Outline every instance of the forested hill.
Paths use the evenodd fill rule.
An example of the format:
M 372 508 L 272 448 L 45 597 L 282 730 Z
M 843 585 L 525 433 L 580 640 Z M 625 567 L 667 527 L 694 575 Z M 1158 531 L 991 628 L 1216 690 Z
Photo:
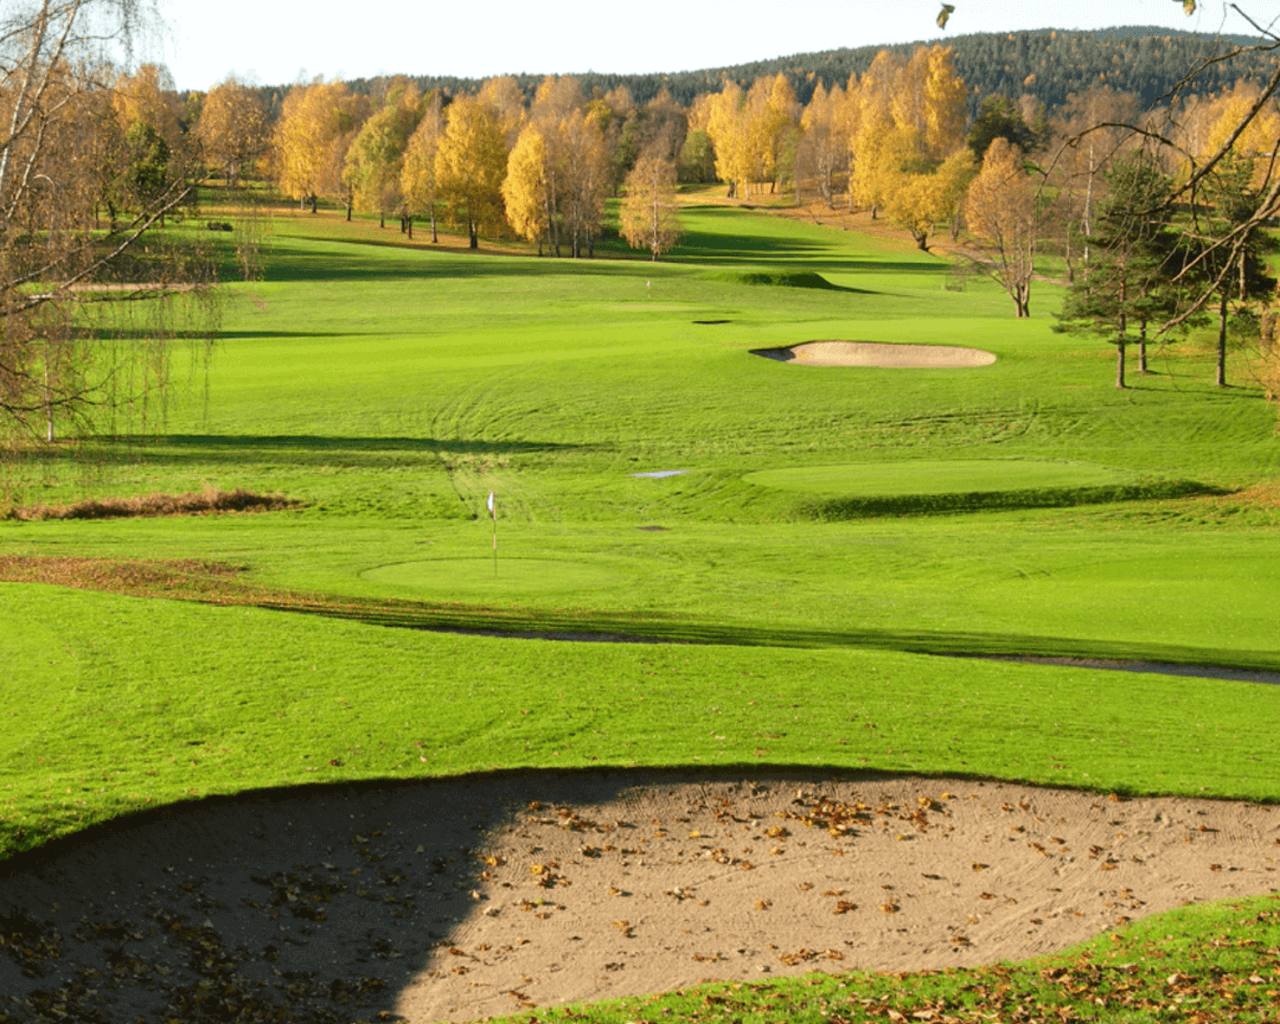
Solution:
M 1174 32 L 1164 28 L 1131 26 L 1090 32 L 1055 30 L 961 35 L 936 40 L 954 48 L 957 69 L 969 87 L 972 105 L 987 95 L 1004 94 L 1014 99 L 1029 92 L 1053 111 L 1069 94 L 1105 84 L 1119 91 L 1138 93 L 1148 106 L 1170 90 L 1189 69 L 1206 59 L 1257 40 Z M 800 100 L 807 103 L 816 81 L 845 83 L 852 73 L 863 74 L 882 48 L 910 54 L 921 42 L 888 46 L 872 45 L 788 56 L 728 67 L 663 74 L 623 75 L 591 72 L 577 75 L 588 95 L 596 86 L 603 92 L 625 85 L 638 103 L 645 103 L 665 86 L 679 103 L 688 104 L 700 93 L 719 91 L 727 77 L 747 86 L 758 77 L 785 72 L 792 80 Z M 1273 55 L 1252 53 L 1209 67 L 1197 77 L 1194 92 L 1215 92 L 1242 77 L 1262 78 L 1274 64 Z M 441 87 L 450 92 L 473 91 L 479 83 L 471 79 L 414 76 L 422 89 Z M 513 76 L 530 95 L 543 76 L 526 74 Z M 349 84 L 358 91 L 377 90 L 378 80 L 356 80 Z

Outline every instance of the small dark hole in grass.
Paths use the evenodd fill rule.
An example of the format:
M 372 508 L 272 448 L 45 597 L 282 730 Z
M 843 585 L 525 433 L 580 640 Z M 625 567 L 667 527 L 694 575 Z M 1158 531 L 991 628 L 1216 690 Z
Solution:
M 668 531 L 670 528 L 657 525 L 646 525 L 637 527 L 638 530 L 651 532 L 658 531 Z
M 731 323 L 733 321 L 726 319 L 718 319 L 714 320 L 698 320 L 692 321 L 696 325 L 719 325 Z

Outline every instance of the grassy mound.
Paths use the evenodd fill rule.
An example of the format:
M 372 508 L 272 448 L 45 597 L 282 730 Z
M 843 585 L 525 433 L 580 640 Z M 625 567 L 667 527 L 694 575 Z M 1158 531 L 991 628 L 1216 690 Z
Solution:
M 707 276 L 714 280 L 757 286 L 765 286 L 842 291 L 846 289 L 832 283 L 820 274 L 809 271 L 750 271 L 746 272 L 710 273 Z
M 836 521 L 878 516 L 948 514 L 1022 509 L 1057 508 L 1225 494 L 1230 492 L 1194 481 L 1170 480 L 1141 483 L 1093 486 L 1025 489 L 1006 491 L 984 490 L 954 493 L 839 497 L 800 503 L 798 514 L 822 521 Z

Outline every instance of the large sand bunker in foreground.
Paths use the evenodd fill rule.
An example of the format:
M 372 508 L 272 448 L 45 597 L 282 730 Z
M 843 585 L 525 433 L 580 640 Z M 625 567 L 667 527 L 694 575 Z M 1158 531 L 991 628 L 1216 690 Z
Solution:
M 783 362 L 803 365 L 887 368 L 961 368 L 991 365 L 997 360 L 995 354 L 974 348 L 954 346 L 824 340 L 808 342 L 786 347 L 751 350 L 753 354 Z
M 193 1019 L 214 993 L 219 1006 L 290 1021 L 344 1021 L 397 1013 L 410 1022 L 462 1021 L 576 1000 L 644 994 L 713 978 L 739 980 L 861 968 L 895 971 L 973 965 L 1050 953 L 1126 921 L 1191 902 L 1266 893 L 1275 886 L 1280 813 L 1269 807 L 1183 798 L 1115 800 L 1095 794 L 987 782 L 774 769 L 751 779 L 723 771 L 549 772 L 247 795 L 236 800 L 180 807 L 70 843 L 0 873 L 0 925 L 20 938 L 0 960 L 0 991 L 23 1000 L 57 988 L 71 1018 L 111 1021 Z

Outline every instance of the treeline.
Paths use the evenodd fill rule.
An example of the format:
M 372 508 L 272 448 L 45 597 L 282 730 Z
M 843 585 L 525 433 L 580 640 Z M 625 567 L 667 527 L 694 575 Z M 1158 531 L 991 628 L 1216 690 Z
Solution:
M 1153 26 L 1132 26 L 1096 31 L 1054 30 L 970 34 L 951 37 L 945 43 L 952 51 L 957 72 L 969 86 L 969 116 L 974 116 L 983 97 L 1002 94 L 1015 100 L 1026 94 L 1052 114 L 1075 94 L 1102 86 L 1136 95 L 1144 106 L 1151 106 L 1183 80 L 1188 71 L 1241 46 L 1258 42 L 1242 36 L 1215 36 L 1176 32 Z M 587 72 L 575 76 L 587 95 L 626 89 L 636 103 L 644 105 L 664 92 L 676 102 L 689 107 L 702 95 L 720 91 L 728 80 L 746 89 L 758 78 L 786 75 L 799 101 L 807 104 L 818 84 L 828 89 L 868 70 L 883 49 L 907 58 L 924 42 L 833 49 L 715 68 L 665 73 L 626 74 Z M 1272 69 L 1268 54 L 1251 51 L 1220 63 L 1207 64 L 1187 87 L 1189 95 L 1209 95 L 1232 87 L 1239 80 L 1262 81 Z M 347 84 L 354 93 L 375 96 L 385 92 L 392 81 L 409 77 L 422 93 L 438 90 L 450 96 L 479 91 L 482 80 L 455 76 L 413 75 L 350 79 Z M 272 122 L 278 117 L 289 85 L 254 86 Z M 509 76 L 529 103 L 545 75 L 516 74 Z
M 1074 94 L 1102 86 L 1137 95 L 1144 106 L 1153 105 L 1187 75 L 1188 70 L 1254 40 L 1176 32 L 1156 27 L 1132 27 L 1091 32 L 1055 30 L 960 35 L 944 41 L 953 53 L 956 70 L 969 87 L 970 116 L 975 116 L 981 98 L 999 94 L 1015 99 L 1026 93 L 1052 113 Z M 818 83 L 828 89 L 865 73 L 883 49 L 907 58 L 924 42 L 828 50 L 704 70 L 626 75 L 589 72 L 576 76 L 587 94 L 626 88 L 638 104 L 646 103 L 664 91 L 680 104 L 690 106 L 702 95 L 719 91 L 727 80 L 747 89 L 757 78 L 786 75 L 799 101 L 807 104 Z M 1270 72 L 1271 62 L 1267 54 L 1252 52 L 1206 68 L 1190 85 L 1191 95 L 1212 94 L 1232 86 L 1239 79 L 1261 80 Z M 440 89 L 453 94 L 477 90 L 478 80 L 444 76 L 413 76 L 420 91 Z M 542 76 L 517 74 L 512 78 L 529 99 L 534 94 Z M 354 79 L 349 83 L 354 91 L 376 93 L 384 80 Z

